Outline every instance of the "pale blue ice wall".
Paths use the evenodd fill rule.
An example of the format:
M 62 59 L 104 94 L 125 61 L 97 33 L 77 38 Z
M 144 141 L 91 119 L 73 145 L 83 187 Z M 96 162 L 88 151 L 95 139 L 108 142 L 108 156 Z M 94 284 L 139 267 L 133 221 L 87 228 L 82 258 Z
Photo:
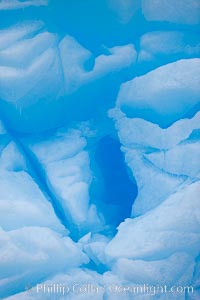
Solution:
M 63 299 L 133 299 L 132 292 L 109 293 L 109 284 L 130 286 L 147 284 L 152 285 L 183 286 L 192 285 L 195 289 L 194 293 L 155 294 L 153 298 L 161 300 L 199 300 L 200 206 L 200 112 L 200 58 L 200 0 L 29 0 L 1 0 L 0 5 L 0 227 L 0 297 L 4 299 L 62 299 L 60 294 L 45 294 L 42 289 L 37 293 L 37 284 L 44 283 L 79 284 L 92 283 L 98 286 L 105 286 L 105 290 L 97 294 L 68 292 Z M 134 300 L 152 299 L 152 294 L 136 294 Z M 30 286 L 34 287 L 31 294 L 24 291 Z

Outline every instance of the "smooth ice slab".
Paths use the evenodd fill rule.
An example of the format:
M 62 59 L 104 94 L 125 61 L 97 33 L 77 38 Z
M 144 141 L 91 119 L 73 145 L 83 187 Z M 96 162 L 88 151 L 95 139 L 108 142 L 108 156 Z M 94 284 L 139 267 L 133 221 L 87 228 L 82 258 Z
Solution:
M 117 102 L 118 107 L 129 117 L 140 117 L 158 124 L 163 127 L 167 127 L 177 120 L 184 117 L 193 107 L 199 103 L 200 83 L 199 68 L 200 70 L 200 59 L 189 59 L 185 60 L 182 60 L 163 66 L 152 71 L 143 76 L 134 78 L 134 79 L 122 85 L 120 91 Z

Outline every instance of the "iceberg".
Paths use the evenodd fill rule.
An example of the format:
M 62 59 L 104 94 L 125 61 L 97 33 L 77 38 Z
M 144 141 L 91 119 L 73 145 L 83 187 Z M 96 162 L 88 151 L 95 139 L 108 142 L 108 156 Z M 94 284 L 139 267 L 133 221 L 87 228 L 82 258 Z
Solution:
M 0 298 L 8 300 L 88 300 L 92 299 L 103 300 L 199 300 L 200 248 L 200 86 L 200 40 L 199 36 L 200 14 L 200 4 L 198 0 L 150 0 L 48 1 L 44 0 L 2 0 L 0 4 L 0 226 Z

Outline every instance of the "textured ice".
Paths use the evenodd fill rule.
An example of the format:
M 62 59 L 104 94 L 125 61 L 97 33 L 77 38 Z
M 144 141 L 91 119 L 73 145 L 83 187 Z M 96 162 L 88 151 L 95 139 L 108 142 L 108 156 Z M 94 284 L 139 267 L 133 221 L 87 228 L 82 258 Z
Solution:
M 56 35 L 48 32 L 42 25 L 41 22 L 36 22 L 0 31 L 0 39 L 2 45 L 0 49 L 0 75 L 1 85 L 0 96 L 3 101 L 2 108 L 6 116 L 11 119 L 12 126 L 19 131 L 35 131 L 52 128 L 59 126 L 64 123 L 66 118 L 70 118 L 75 114 L 74 118 L 77 118 L 77 113 L 72 111 L 69 113 L 73 106 L 74 101 L 76 101 L 76 105 L 82 109 L 82 96 L 76 90 L 84 85 L 86 96 L 90 102 L 94 99 L 94 87 L 90 88 L 90 84 L 94 84 L 95 80 L 107 80 L 109 85 L 112 79 L 119 80 L 114 73 L 122 72 L 131 69 L 135 63 L 136 59 L 136 51 L 132 44 L 122 46 L 118 46 L 106 49 L 107 54 L 102 54 L 95 58 L 88 50 L 83 47 L 73 38 L 69 36 L 64 37 L 60 42 Z M 95 110 L 95 102 L 92 111 L 89 110 L 89 116 Z M 48 114 L 48 119 L 44 120 L 44 114 Z M 101 105 L 100 101 L 97 97 L 97 105 Z M 89 60 L 89 70 L 86 66 Z M 98 83 L 102 86 L 104 81 Z M 79 118 L 83 118 L 80 113 Z
M 107 49 L 107 55 L 101 55 L 96 58 L 92 57 L 91 53 L 82 47 L 73 39 L 69 37 L 65 37 L 62 41 L 60 45 L 61 56 L 62 60 L 65 78 L 65 81 L 67 92 L 70 92 L 84 84 L 98 79 L 112 72 L 130 67 L 131 65 L 135 63 L 136 57 L 136 53 L 135 49 L 133 45 L 120 46 Z M 88 70 L 84 66 L 86 62 L 91 60 L 92 62 L 93 68 Z
M 119 230 L 117 234 L 107 247 L 106 251 L 108 255 L 114 258 L 123 257 L 133 259 L 156 260 L 158 257 L 163 259 L 177 252 L 183 252 L 191 254 L 194 258 L 198 255 L 199 249 L 199 224 L 200 220 L 199 215 L 199 200 L 200 186 L 199 181 L 181 189 L 166 199 L 165 202 L 158 206 L 147 215 L 144 215 L 134 219 L 128 219 L 120 225 Z
M 137 12 L 141 6 L 141 1 L 139 0 L 131 1 L 133 0 L 107 0 L 108 3 L 111 8 L 122 23 L 126 23 L 130 21 L 131 19 Z
M 132 215 L 139 215 L 148 211 L 156 206 L 164 200 L 177 189 L 177 187 L 195 179 L 199 178 L 199 147 L 198 140 L 190 139 L 191 133 L 199 128 L 199 112 L 191 119 L 183 119 L 176 122 L 171 126 L 165 129 L 161 129 L 157 124 L 153 124 L 144 120 L 136 118 L 131 119 L 126 117 L 123 113 L 116 109 L 110 111 L 110 116 L 116 120 L 116 126 L 125 156 L 127 164 L 136 180 L 138 187 L 138 195 L 133 206 Z M 188 161 L 184 159 L 187 150 Z M 157 186 L 162 186 L 162 189 L 158 189 Z
M 199 103 L 200 81 L 199 75 L 200 61 L 199 59 L 188 59 L 186 60 L 181 60 L 161 67 L 140 77 L 138 77 L 122 85 L 117 102 L 122 111 L 126 113 L 128 117 L 142 117 L 152 122 L 158 123 L 160 125 L 165 127 L 177 120 L 184 117 L 195 106 Z
M 21 171 L 20 173 L 4 172 L 0 173 L 1 182 L 2 186 L 0 194 L 1 220 L 1 225 L 3 229 L 9 230 L 26 226 L 41 226 L 48 227 L 60 232 L 66 232 L 52 211 L 52 208 L 46 200 L 44 196 L 38 188 L 33 182 L 27 173 Z M 8 192 L 11 184 L 12 186 L 12 191 Z M 23 185 L 24 189 L 23 191 L 19 188 Z M 16 203 L 16 198 L 18 200 Z M 23 212 L 26 211 L 26 214 Z
M 148 282 L 153 285 L 160 284 L 164 284 L 173 285 L 174 281 L 178 282 L 180 284 L 187 284 L 187 282 L 191 280 L 193 274 L 194 262 L 191 256 L 185 253 L 178 252 L 178 253 L 172 255 L 164 259 L 160 260 L 149 261 L 139 260 L 132 260 L 124 258 L 119 259 L 116 264 L 114 268 L 114 272 L 119 275 L 126 280 L 133 281 L 138 284 L 141 284 L 145 282 Z M 184 275 L 187 269 L 187 276 Z
M 30 62 L 34 60 L 32 53 L 33 50 L 35 57 L 36 57 L 40 55 L 47 49 L 54 46 L 56 41 L 56 40 L 55 36 L 47 32 L 44 32 L 39 34 L 31 39 L 30 38 L 25 40 L 18 41 L 18 43 L 5 49 L 1 51 L 0 58 L 0 63 L 12 67 L 27 67 L 27 65 L 31 63 Z M 24 52 L 24 49 L 26 49 L 26 52 Z M 18 59 L 16 61 L 16 55 Z
M 0 230 L 1 252 L 0 260 L 1 272 L 1 291 L 0 296 L 4 298 L 5 296 L 19 292 L 25 288 L 28 281 L 30 285 L 34 285 L 44 277 L 55 274 L 67 268 L 67 269 L 78 266 L 88 260 L 86 256 L 81 251 L 68 237 L 63 237 L 48 228 L 38 226 L 40 227 L 24 227 L 6 232 L 7 231 Z
M 41 6 L 45 5 L 46 6 L 48 2 L 48 0 L 30 0 L 26 1 L 22 0 L 2 0 L 0 4 L 0 10 L 7 10 L 18 9 L 25 8 L 31 6 Z
M 0 298 L 12 300 L 92 300 L 199 300 L 200 256 L 200 105 L 200 41 L 199 36 L 200 14 L 200 0 L 110 0 L 86 1 L 2 0 L 0 4 L 0 224 Z M 152 286 L 193 286 L 194 293 L 185 292 L 179 293 L 137 293 L 109 291 L 109 287 L 116 285 L 122 289 L 146 284 Z M 71 287 L 68 294 L 37 292 L 37 285 L 51 285 L 57 283 Z M 87 292 L 73 291 L 73 284 L 81 286 L 94 285 L 100 292 Z
M 29 37 L 36 32 L 41 29 L 42 25 L 42 24 L 41 20 L 40 22 L 36 21 L 38 22 L 31 22 L 19 24 L 13 27 L 2 29 L 0 33 L 0 49 L 1 51 L 10 47 L 14 45 L 13 44 L 20 41 L 21 40 L 27 38 L 25 37 Z M 24 49 L 23 52 L 25 52 Z
M 182 58 L 186 58 L 199 57 L 200 46 L 198 34 L 194 33 L 189 33 L 186 31 L 169 31 L 165 30 L 161 31 L 156 31 L 154 30 L 143 35 L 140 40 L 140 51 L 138 56 L 138 60 L 145 69 L 148 67 L 149 70 L 162 65 Z
M 185 143 L 167 151 L 163 151 L 155 153 L 148 154 L 146 155 L 147 159 L 151 161 L 153 164 L 169 173 L 178 175 L 179 174 L 185 175 L 191 178 L 198 178 L 199 174 L 199 167 L 200 163 L 199 148 L 200 147 L 199 142 L 194 142 L 196 143 Z M 187 160 L 183 159 L 187 156 Z
M 160 128 L 158 125 L 138 118 L 127 118 L 122 112 L 117 109 L 112 109 L 114 110 L 110 110 L 109 115 L 116 120 L 116 125 L 121 142 L 127 147 L 131 147 L 135 145 L 140 145 L 143 147 L 166 150 L 176 146 L 185 140 L 189 140 L 191 135 L 193 131 L 197 131 L 199 129 L 200 115 L 199 111 L 192 119 L 182 119 L 176 122 L 171 126 L 165 129 Z M 126 131 L 124 130 L 126 127 Z
M 145 18 L 150 21 L 162 21 L 182 24 L 193 25 L 199 24 L 200 20 L 200 4 L 198 0 L 185 0 L 184 3 L 180 0 L 165 0 L 161 1 L 157 0 L 142 0 L 142 8 Z
M 92 282 L 96 285 L 100 287 L 103 281 L 100 275 L 94 271 L 78 269 L 79 268 L 74 268 L 68 272 L 64 274 L 64 273 L 57 275 L 52 278 L 53 282 L 58 282 L 62 285 L 66 285 L 66 281 L 67 282 L 69 286 L 73 286 L 75 282 L 76 283 L 82 285 L 88 284 L 88 282 Z M 44 299 L 44 294 L 37 293 L 37 292 L 33 290 L 32 292 L 28 293 L 21 293 L 8 298 L 10 300 L 31 300 L 33 299 L 40 300 Z M 80 300 L 86 299 L 86 297 L 90 300 L 94 299 L 92 294 L 88 295 L 76 293 L 70 293 L 67 295 L 67 299 L 73 300 L 74 299 Z M 99 296 L 98 294 L 94 297 L 98 300 L 103 300 L 103 296 L 100 292 Z M 52 283 L 51 279 L 41 282 L 48 285 Z M 46 299 L 51 299 L 52 295 L 46 295 Z M 66 299 L 66 297 L 61 295 L 60 294 L 60 299 Z
M 77 230 L 81 230 L 81 228 L 89 226 L 97 227 L 101 226 L 101 222 L 96 210 L 95 206 L 89 203 L 89 188 L 91 180 L 91 173 L 89 164 L 90 164 L 88 153 L 84 149 L 86 145 L 86 141 L 79 130 L 74 130 L 67 132 L 58 132 L 54 137 L 50 136 L 50 139 L 30 145 L 30 150 L 42 166 L 42 170 L 45 172 L 50 190 L 51 188 L 57 200 L 59 206 L 60 205 L 66 220 L 77 226 Z

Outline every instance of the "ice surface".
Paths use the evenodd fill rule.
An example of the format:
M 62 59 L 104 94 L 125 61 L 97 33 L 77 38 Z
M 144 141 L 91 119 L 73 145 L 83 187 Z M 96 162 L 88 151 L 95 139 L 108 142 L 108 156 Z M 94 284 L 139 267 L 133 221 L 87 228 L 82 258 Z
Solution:
M 199 142 L 194 142 L 196 143 L 187 143 L 181 144 L 178 146 L 172 149 L 167 151 L 163 151 L 146 155 L 147 159 L 148 159 L 155 165 L 172 174 L 181 175 L 179 174 L 185 175 L 189 177 L 194 178 L 199 176 L 199 172 L 200 158 L 199 151 L 200 147 Z M 183 159 L 187 156 L 187 160 Z
M 13 230 L 7 232 L 2 230 L 0 231 L 1 249 L 0 263 L 1 267 L 1 279 L 0 283 L 1 287 L 1 297 L 5 297 L 11 294 L 22 291 L 26 288 L 27 283 L 33 285 L 47 276 L 52 275 L 65 269 L 75 267 L 87 262 L 87 258 L 76 245 L 72 242 L 70 238 L 61 236 L 49 229 L 44 227 L 24 227 L 19 229 Z
M 199 227 L 200 217 L 199 210 L 200 208 L 199 203 L 200 183 L 196 182 L 187 186 L 169 197 L 166 201 L 147 214 L 134 219 L 128 219 L 120 225 L 119 230 L 115 238 L 108 245 L 106 249 L 107 254 L 115 259 L 122 257 L 136 259 L 155 260 L 159 258 L 165 258 L 177 252 L 184 252 L 190 254 L 195 258 L 198 254 L 199 250 Z
M 25 69 L 17 69 L 13 67 L 9 67 L 1 66 L 0 69 L 0 78 L 2 87 L 1 90 L 0 97 L 5 100 L 12 103 L 12 101 L 15 105 L 19 105 L 22 103 L 22 107 L 25 105 L 30 105 L 37 101 L 33 96 L 34 94 L 30 97 L 28 94 L 30 90 L 34 90 L 35 86 L 40 82 L 41 83 L 44 79 L 44 85 L 48 77 L 49 81 L 53 80 L 53 76 L 49 76 L 48 71 L 55 72 L 58 70 L 58 61 L 56 58 L 56 52 L 52 49 L 47 49 L 38 59 L 34 61 Z M 23 102 L 24 98 L 30 100 L 24 103 Z M 43 88 L 45 92 L 47 89 L 45 84 Z M 10 89 L 11 83 L 12 81 L 12 89 Z
M 136 1 L 128 0 L 107 0 L 108 4 L 118 17 L 119 19 L 122 23 L 126 23 L 130 21 L 131 19 L 141 6 L 141 0 L 134 0 Z
M 5 49 L 0 52 L 0 62 L 2 65 L 6 65 L 12 67 L 26 68 L 30 63 L 31 62 L 40 55 L 47 49 L 52 47 L 56 44 L 56 40 L 55 36 L 47 32 L 43 32 L 32 38 L 26 39 L 27 40 L 22 40 L 9 47 Z M 17 59 L 16 61 L 16 57 L 17 55 Z M 34 52 L 34 57 L 33 55 Z
M 93 271 L 75 268 L 65 273 L 62 273 L 58 275 L 50 277 L 52 278 L 50 279 L 45 281 L 41 281 L 40 285 L 41 284 L 46 284 L 47 286 L 59 281 L 60 285 L 66 286 L 66 285 L 70 287 L 70 292 L 65 294 L 64 297 L 62 294 L 58 295 L 59 299 L 71 299 L 69 300 L 80 299 L 82 300 L 87 299 L 92 300 L 94 296 L 91 292 L 91 294 L 83 293 L 79 293 L 78 290 L 82 287 L 86 286 L 89 282 L 93 282 L 94 285 L 100 288 L 103 282 L 101 275 Z M 37 289 L 33 288 L 30 293 L 24 292 L 26 293 L 20 293 L 11 297 L 7 298 L 10 300 L 30 300 L 34 299 L 38 300 L 47 299 L 51 299 L 52 295 L 48 295 L 44 293 L 37 293 Z M 99 300 L 103 300 L 103 293 L 96 293 L 95 295 L 95 299 Z M 72 294 L 73 285 L 76 292 Z
M 83 105 L 82 93 L 80 96 L 77 90 L 83 86 L 85 97 L 89 102 L 93 101 L 95 95 L 95 91 L 91 93 L 89 86 L 99 80 L 99 85 L 104 84 L 105 79 L 110 83 L 114 84 L 113 77 L 117 83 L 120 79 L 116 77 L 118 73 L 129 72 L 135 64 L 136 58 L 136 51 L 132 44 L 107 48 L 107 54 L 102 54 L 95 58 L 89 51 L 82 46 L 73 38 L 69 36 L 64 37 L 59 43 L 59 38 L 54 34 L 50 33 L 43 26 L 41 34 L 37 32 L 42 25 L 39 21 L 37 24 L 28 23 L 18 28 L 11 28 L 0 32 L 1 49 L 0 54 L 0 96 L 2 109 L 7 118 L 9 118 L 11 126 L 16 130 L 24 132 L 34 132 L 56 127 L 65 124 L 67 119 L 73 118 L 86 118 L 72 108 L 75 100 L 77 105 L 81 110 Z M 87 108 L 90 116 L 95 109 L 95 104 L 101 106 L 101 101 L 98 97 L 91 110 L 90 106 L 87 101 L 85 108 L 87 114 Z M 118 87 L 116 83 L 113 91 L 117 91 Z M 44 113 L 48 114 L 48 119 L 44 118 Z M 89 61 L 89 69 L 86 67 Z
M 157 285 L 155 284 L 162 285 L 162 284 L 173 285 L 175 281 L 182 285 L 187 284 L 187 282 L 191 281 L 193 273 L 194 265 L 194 261 L 191 256 L 185 253 L 181 253 L 177 253 L 172 255 L 164 259 L 160 260 L 149 261 L 141 260 L 131 260 L 123 258 L 119 259 L 116 263 L 115 267 L 113 268 L 113 272 L 114 272 L 123 278 L 129 281 L 129 282 L 133 282 L 137 284 L 143 284 L 145 281 L 152 285 Z M 186 273 L 186 276 L 181 276 Z
M 78 246 L 73 243 L 71 239 L 67 237 L 68 231 L 61 223 L 58 219 L 45 195 L 36 183 L 34 178 L 30 176 L 30 167 L 17 146 L 17 144 L 11 141 L 11 137 L 5 128 L 1 132 L 0 139 L 1 137 L 0 172 L 0 180 L 1 184 L 0 195 L 0 217 L 1 221 L 0 238 L 0 267 L 1 271 L 0 278 L 0 284 L 1 288 L 0 293 L 1 298 L 24 290 L 27 283 L 34 284 L 44 276 L 51 274 L 55 274 L 59 269 L 70 268 L 81 264 L 87 262 L 87 257 L 83 254 Z M 54 258 L 55 263 L 52 262 Z
M 200 20 L 200 4 L 198 0 L 185 0 L 184 3 L 180 0 L 162 0 L 164 1 L 156 0 L 142 0 L 142 8 L 145 18 L 150 21 L 162 21 L 182 24 L 193 25 L 199 24 Z
M 36 226 L 47 227 L 55 230 L 60 232 L 64 232 L 64 229 L 52 211 L 52 207 L 46 200 L 44 196 L 38 188 L 31 179 L 29 175 L 22 171 L 17 173 L 13 172 L 0 172 L 1 184 L 2 186 L 0 194 L 1 220 L 1 227 L 7 230 L 9 230 L 26 226 Z M 12 191 L 8 192 L 11 184 L 12 186 Z M 22 191 L 20 188 L 22 185 L 25 187 Z M 23 212 L 26 211 L 26 214 Z
M 14 300 L 77 300 L 132 300 L 199 300 L 200 248 L 200 208 L 199 204 L 200 186 L 200 77 L 199 0 L 112 0 L 86 1 L 2 0 L 0 4 L 0 225 L 0 298 Z M 194 286 L 194 293 L 153 293 L 153 285 Z M 65 295 L 59 293 L 44 293 L 41 287 L 57 283 L 71 288 Z M 134 293 L 115 290 L 116 285 L 121 289 L 146 284 L 152 287 L 151 293 Z M 99 292 L 89 292 L 84 290 L 88 284 L 93 284 Z
M 199 147 L 198 140 L 190 140 L 190 134 L 199 128 L 199 112 L 191 119 L 183 119 L 176 122 L 171 126 L 166 129 L 162 129 L 158 126 L 142 119 L 135 118 L 129 119 L 122 113 L 116 109 L 109 112 L 110 116 L 115 119 L 119 137 L 122 144 L 122 149 L 125 154 L 125 159 L 127 164 L 131 170 L 133 176 L 136 180 L 138 188 L 138 194 L 132 209 L 132 215 L 139 215 L 144 213 L 155 207 L 164 200 L 171 194 L 181 185 L 188 181 L 199 177 Z M 162 186 L 162 189 L 158 189 L 157 186 Z M 187 156 L 188 160 L 183 159 Z
M 143 119 L 135 118 L 127 118 L 122 112 L 117 109 L 114 109 L 109 112 L 110 117 L 114 118 L 117 130 L 122 144 L 128 147 L 132 147 L 138 145 L 142 147 L 148 147 L 150 148 L 166 150 L 174 147 L 185 140 L 190 139 L 192 132 L 199 129 L 200 119 L 200 113 L 198 112 L 193 118 L 189 119 L 182 119 L 176 122 L 171 126 L 165 129 L 160 128 L 157 124 L 154 124 Z
M 31 6 L 46 6 L 48 2 L 48 0 L 31 0 L 27 1 L 13 0 L 2 0 L 0 4 L 0 10 L 5 10 L 20 9 L 25 8 Z
M 44 31 L 41 22 L 27 23 L 20 27 L 0 31 L 0 39 L 2 39 L 2 51 L 0 51 L 0 86 L 1 108 L 15 130 L 20 127 L 27 131 L 29 126 L 32 130 L 36 130 L 37 126 L 32 123 L 34 119 L 38 126 L 45 126 L 44 117 L 45 105 L 53 105 L 53 110 L 58 104 L 52 104 L 52 100 L 62 96 L 63 84 L 62 71 L 60 63 L 59 53 L 56 47 L 56 36 Z M 38 33 L 41 28 L 44 32 Z M 43 105 L 44 109 L 40 110 Z M 53 117 L 51 122 L 54 122 Z
M 53 192 L 57 198 L 58 205 L 60 204 L 67 222 L 72 226 L 77 226 L 80 231 L 85 225 L 86 229 L 89 226 L 98 227 L 102 225 L 94 206 L 90 204 L 89 192 L 89 188 L 91 180 L 91 173 L 89 165 L 90 163 L 88 154 L 84 149 L 86 146 L 86 142 L 85 138 L 81 136 L 81 131 L 77 130 L 72 130 L 67 132 L 63 131 L 56 133 L 52 139 L 52 135 L 44 141 L 33 144 L 29 146 L 38 161 L 41 165 L 42 169 L 45 173 L 49 187 Z
M 5 137 L 6 136 L 4 145 L 2 145 L 2 149 L 0 155 L 0 176 L 1 186 L 0 193 L 1 227 L 6 230 L 12 230 L 27 226 L 38 226 L 47 227 L 59 232 L 67 232 L 57 219 L 50 204 L 46 200 L 44 195 L 38 186 L 33 180 L 29 174 L 27 164 L 15 143 L 10 140 L 11 138 L 6 131 L 2 133 Z M 22 185 L 24 189 L 20 189 Z M 11 185 L 12 189 L 10 190 Z M 23 212 L 26 211 L 26 214 Z
M 193 107 L 199 103 L 199 94 L 200 80 L 199 75 L 200 59 L 189 59 L 187 60 L 182 60 L 163 66 L 152 71 L 143 76 L 134 78 L 134 79 L 122 85 L 117 102 L 119 107 L 130 117 L 141 117 L 164 127 L 168 127 L 172 123 L 179 119 L 184 117 Z
M 161 164 L 161 168 L 153 164 L 147 160 L 145 154 L 139 151 L 135 150 L 129 150 L 125 152 L 126 154 L 126 160 L 128 165 L 132 171 L 132 173 L 136 180 L 138 185 L 138 195 L 132 208 L 132 215 L 139 215 L 144 213 L 150 210 L 155 207 L 163 201 L 171 194 L 177 190 L 177 188 L 188 178 L 180 175 L 177 176 L 172 173 L 164 172 Z M 158 186 L 162 186 L 162 189 L 158 189 Z
M 143 35 L 140 40 L 140 50 L 138 58 L 138 61 L 142 66 L 145 70 L 151 70 L 159 66 L 164 65 L 167 63 L 175 61 L 179 59 L 188 58 L 199 57 L 200 53 L 200 47 L 198 34 L 194 33 L 189 33 L 186 31 L 156 31 L 154 30 Z
M 14 43 L 19 41 L 23 39 L 24 38 L 29 37 L 34 33 L 38 31 L 38 30 L 42 28 L 43 24 L 41 21 L 35 21 L 33 22 L 23 23 L 19 25 L 19 24 L 13 27 L 10 27 L 8 30 L 7 28 L 0 31 L 0 49 L 1 51 L 13 45 Z

